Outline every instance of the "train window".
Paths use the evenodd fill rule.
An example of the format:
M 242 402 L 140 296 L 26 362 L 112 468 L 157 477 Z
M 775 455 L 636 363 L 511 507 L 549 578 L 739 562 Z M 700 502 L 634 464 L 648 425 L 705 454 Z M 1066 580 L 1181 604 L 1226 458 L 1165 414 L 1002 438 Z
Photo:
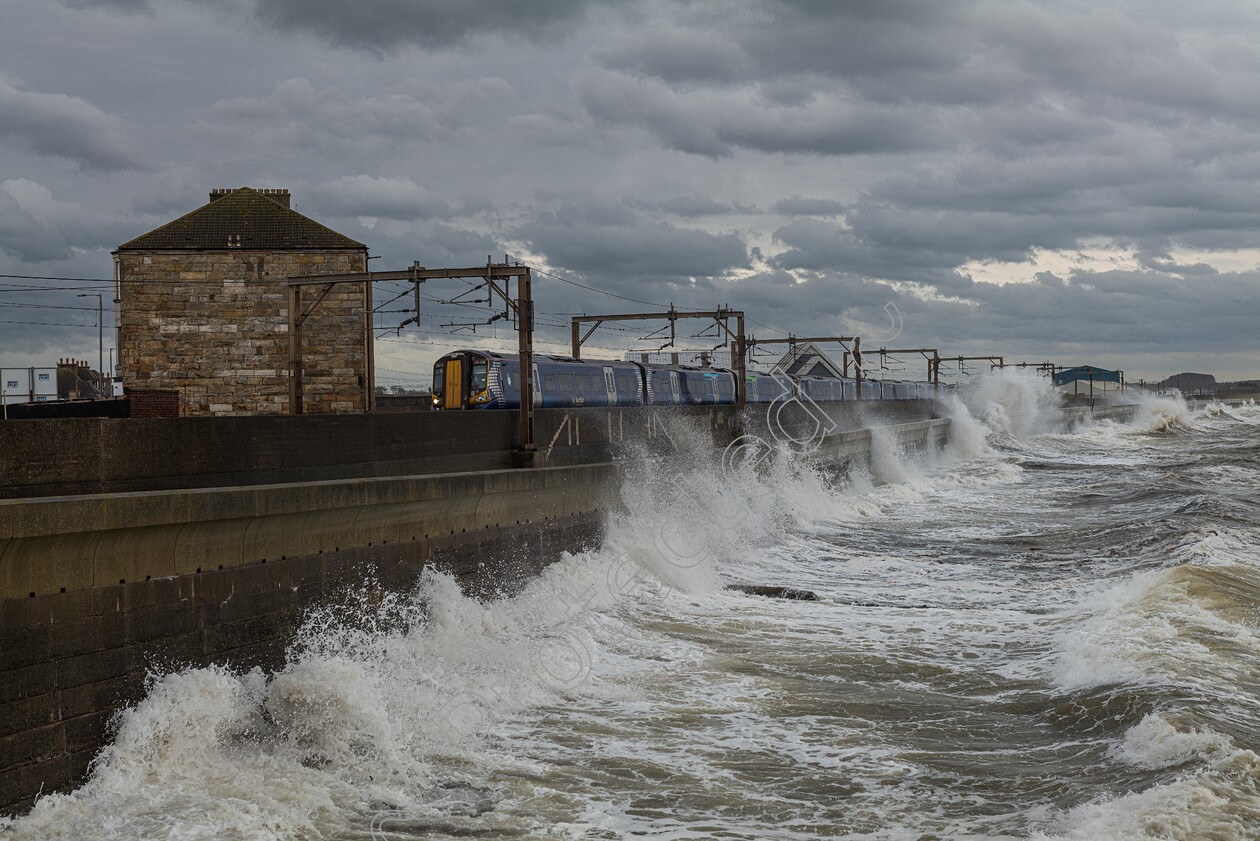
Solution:
M 433 394 L 440 394 L 444 392 L 445 368 L 444 362 L 440 361 L 434 367 L 432 390 Z
M 575 389 L 574 377 L 572 373 L 562 373 L 557 375 L 561 391 L 573 392 Z
M 549 372 L 545 374 L 543 379 L 545 388 L 550 392 L 558 391 L 558 383 L 556 375 Z
M 504 386 L 509 389 L 516 389 L 517 372 L 513 370 L 510 365 L 503 365 L 499 370 Z
M 487 364 L 485 360 L 474 361 L 471 368 L 470 381 L 470 390 L 474 395 L 486 390 L 487 384 Z

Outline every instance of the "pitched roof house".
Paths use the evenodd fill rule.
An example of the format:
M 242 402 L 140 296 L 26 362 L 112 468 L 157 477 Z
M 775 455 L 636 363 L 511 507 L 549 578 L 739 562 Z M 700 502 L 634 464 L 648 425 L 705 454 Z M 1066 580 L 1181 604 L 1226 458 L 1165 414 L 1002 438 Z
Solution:
M 368 247 L 291 209 L 289 190 L 244 188 L 211 191 L 208 203 L 118 247 L 115 256 L 119 373 L 125 387 L 178 390 L 182 415 L 285 413 L 288 399 L 288 326 L 285 278 L 366 271 Z M 367 404 L 371 378 L 366 369 L 370 291 L 365 283 L 336 285 L 303 326 L 305 412 L 361 412 Z

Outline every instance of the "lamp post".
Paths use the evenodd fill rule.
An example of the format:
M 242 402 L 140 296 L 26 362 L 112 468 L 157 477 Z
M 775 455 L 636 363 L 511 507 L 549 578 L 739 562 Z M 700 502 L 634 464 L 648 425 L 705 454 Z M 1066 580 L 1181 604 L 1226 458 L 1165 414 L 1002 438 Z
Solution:
M 97 397 L 104 397 L 104 386 L 103 345 L 103 296 L 99 293 L 79 293 L 77 297 L 98 297 L 98 373 L 100 378 L 97 383 Z

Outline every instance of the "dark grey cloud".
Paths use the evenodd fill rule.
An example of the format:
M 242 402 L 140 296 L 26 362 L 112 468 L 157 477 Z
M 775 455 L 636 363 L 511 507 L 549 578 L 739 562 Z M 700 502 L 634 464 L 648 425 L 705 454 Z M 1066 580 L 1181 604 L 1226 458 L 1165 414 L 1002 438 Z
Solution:
M 747 78 L 753 66 L 738 43 L 710 29 L 680 29 L 663 22 L 634 33 L 596 58 L 603 66 L 639 75 L 656 77 L 670 83 L 693 84 L 731 84 Z
M 442 129 L 442 122 L 432 104 L 407 94 L 371 95 L 354 94 L 334 85 L 318 86 L 305 78 L 297 77 L 279 81 L 269 91 L 222 99 L 213 103 L 200 124 L 205 131 L 232 138 L 240 137 L 254 144 L 266 143 L 289 148 L 325 149 L 332 147 L 349 148 L 405 142 L 414 143 L 431 139 Z
M 832 199 L 793 196 L 777 200 L 772 207 L 774 212 L 782 215 L 793 216 L 834 216 L 844 214 L 850 209 L 848 205 Z
M 279 30 L 309 33 L 336 44 L 372 50 L 391 48 L 403 44 L 417 44 L 429 48 L 448 48 L 479 33 L 500 33 L 515 36 L 542 37 L 579 18 L 593 2 L 589 0 L 445 0 L 361 0 L 352 4 L 334 0 L 252 0 L 251 5 L 257 17 Z
M 0 252 L 27 264 L 37 264 L 69 258 L 76 250 L 99 249 L 112 245 L 127 229 L 127 219 L 108 215 L 97 216 L 77 203 L 56 198 L 48 187 L 30 180 L 18 178 L 0 181 Z
M 584 277 L 606 278 L 620 288 L 639 290 L 671 285 L 690 287 L 693 278 L 714 278 L 750 266 L 746 243 L 735 233 L 714 234 L 706 231 L 674 226 L 639 212 L 622 202 L 606 200 L 553 199 L 549 209 L 535 208 L 535 212 L 509 235 L 547 258 L 548 263 Z M 664 290 L 650 294 L 667 294 Z
M 138 13 L 151 13 L 153 9 L 153 0 L 58 0 L 64 5 L 72 9 L 104 9 Z
M 669 149 L 707 156 L 728 156 L 741 149 L 775 153 L 800 153 L 826 155 L 847 155 L 901 152 L 939 147 L 941 139 L 932 114 L 912 114 L 901 109 L 827 96 L 802 107 L 768 104 L 744 91 L 699 90 L 682 92 L 659 81 L 612 72 L 592 74 L 579 80 L 576 87 L 582 104 L 596 121 L 612 126 L 634 126 L 650 133 Z
M 84 99 L 59 93 L 40 92 L 24 89 L 5 77 L 0 76 L 0 135 L 40 155 L 50 155 L 70 160 L 84 169 L 107 171 L 139 168 L 139 157 L 132 142 L 128 138 L 123 122 Z
M 313 194 L 322 207 L 339 216 L 376 217 L 399 220 L 409 220 L 453 216 L 455 212 L 449 203 L 434 195 L 407 176 L 386 177 L 382 176 L 356 175 L 337 178 L 318 186 Z
M 432 219 L 424 219 L 413 224 L 401 225 L 392 230 L 383 230 L 379 227 L 360 229 L 350 234 L 370 244 L 372 254 L 380 256 L 379 266 L 384 267 L 405 268 L 417 259 L 430 266 L 457 266 L 484 265 L 487 255 L 503 253 L 504 247 L 500 237 Z M 339 230 L 355 230 L 338 225 Z
M 732 214 L 750 212 L 750 208 L 720 202 L 706 196 L 678 196 L 655 203 L 655 207 L 662 211 L 682 217 L 696 218 L 710 216 L 720 216 Z

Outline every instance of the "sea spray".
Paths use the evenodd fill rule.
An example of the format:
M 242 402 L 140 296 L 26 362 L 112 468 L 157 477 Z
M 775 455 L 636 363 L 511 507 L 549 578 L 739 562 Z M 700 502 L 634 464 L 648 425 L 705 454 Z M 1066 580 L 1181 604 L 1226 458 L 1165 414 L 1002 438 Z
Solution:
M 1061 402 L 1045 377 L 1022 368 L 1002 368 L 970 383 L 962 389 L 962 399 L 972 416 L 982 422 L 994 434 L 1020 439 L 1061 428 L 1064 424 L 1057 412 Z

